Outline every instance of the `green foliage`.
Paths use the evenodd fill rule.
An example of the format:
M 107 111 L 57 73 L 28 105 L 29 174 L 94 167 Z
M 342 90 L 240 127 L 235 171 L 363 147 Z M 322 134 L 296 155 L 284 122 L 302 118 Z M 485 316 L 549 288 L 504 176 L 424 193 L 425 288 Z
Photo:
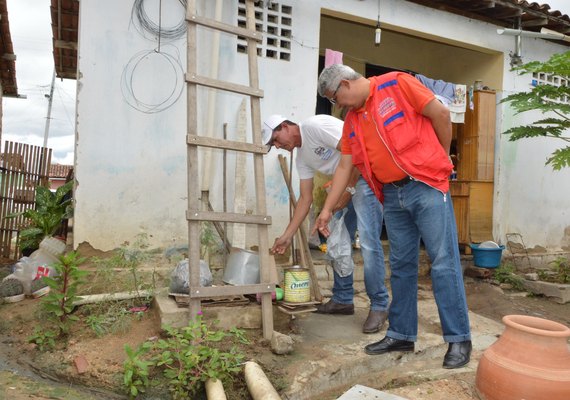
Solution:
M 201 245 L 200 252 L 200 256 L 203 260 L 208 251 L 213 250 L 218 250 L 222 247 L 222 242 L 214 231 L 213 227 L 211 222 L 203 222 L 202 225 L 200 235 L 200 241 Z
M 234 329 L 228 332 L 212 330 L 204 323 L 200 315 L 187 326 L 181 329 L 166 328 L 166 339 L 161 339 L 155 342 L 147 341 L 135 350 L 125 345 L 127 359 L 124 364 L 124 384 L 131 398 L 135 397 L 151 384 L 165 384 L 174 399 L 184 399 L 197 393 L 207 379 L 214 378 L 224 381 L 229 379 L 241 370 L 241 366 L 244 356 L 238 349 L 237 343 L 249 343 L 242 330 Z M 230 347 L 226 350 L 221 349 Z
M 506 264 L 501 264 L 498 268 L 494 270 L 493 274 L 493 278 L 500 283 L 504 283 L 509 284 L 513 287 L 513 289 L 521 291 L 525 289 L 523 283 L 524 279 L 514 273 L 515 269 L 513 265 L 509 263 L 504 263 Z
M 38 350 L 42 352 L 46 351 L 50 351 L 54 349 L 56 344 L 55 339 L 57 334 L 53 331 L 48 329 L 43 330 L 43 329 L 36 327 L 33 334 L 27 338 L 29 343 L 36 343 Z
M 58 328 L 58 336 L 61 337 L 68 335 L 71 324 L 79 319 L 72 314 L 74 307 L 74 302 L 79 298 L 76 295 L 78 286 L 82 283 L 82 278 L 88 273 L 79 269 L 79 265 L 85 261 L 77 252 L 70 252 L 60 257 L 58 262 L 52 266 L 56 271 L 56 276 L 43 278 L 51 290 L 42 300 L 43 305 L 48 314 L 48 319 L 52 321 Z
M 509 102 L 517 114 L 533 110 L 537 110 L 543 113 L 551 113 L 555 116 L 538 120 L 529 125 L 518 126 L 509 129 L 503 133 L 510 135 L 509 141 L 514 141 L 526 138 L 552 138 L 561 140 L 568 143 L 570 139 L 565 133 L 570 126 L 570 105 L 563 103 L 559 99 L 570 98 L 570 86 L 537 85 L 530 92 L 516 93 L 508 96 L 501 102 Z M 514 69 L 520 74 L 539 72 L 543 72 L 560 76 L 567 78 L 570 77 L 570 51 L 562 54 L 555 54 L 547 62 L 530 62 Z M 570 145 L 554 151 L 546 161 L 546 165 L 550 165 L 556 171 L 566 167 L 570 167 Z
M 22 229 L 19 234 L 20 241 L 19 244 L 20 249 L 36 249 L 43 238 L 53 235 L 57 230 L 64 219 L 71 217 L 72 213 L 71 198 L 64 198 L 72 189 L 73 185 L 73 180 L 60 187 L 53 193 L 47 187 L 39 186 L 36 189 L 35 202 L 35 208 L 19 213 L 10 214 L 6 218 L 13 218 L 22 214 L 28 220 L 28 224 L 26 228 Z
M 553 268 L 546 271 L 540 270 L 537 271 L 538 275 L 541 280 L 550 282 L 559 283 L 565 284 L 570 283 L 570 261 L 565 257 L 559 257 L 548 264 Z
M 23 293 L 24 291 L 23 283 L 19 280 L 14 278 L 10 278 L 5 280 L 0 283 L 0 297 L 10 297 L 19 295 Z
M 132 313 L 128 311 L 129 305 L 123 301 L 118 302 L 107 302 L 99 304 L 91 304 L 83 306 L 81 312 L 86 314 L 84 321 L 99 338 L 109 333 L 127 333 L 134 318 L 140 318 L 140 313 Z
M 88 293 L 98 293 L 102 290 L 106 292 L 135 291 L 137 292 L 142 289 L 153 289 L 156 287 L 155 278 L 155 271 L 152 272 L 152 282 L 145 284 L 141 283 L 140 270 L 140 265 L 149 259 L 148 246 L 147 234 L 139 234 L 133 244 L 126 242 L 119 248 L 114 251 L 112 257 L 106 258 L 93 258 L 92 261 L 96 265 L 95 276 L 91 281 L 92 284 L 85 288 Z M 129 272 L 131 279 L 126 278 L 124 272 Z M 142 299 L 146 302 L 149 299 Z

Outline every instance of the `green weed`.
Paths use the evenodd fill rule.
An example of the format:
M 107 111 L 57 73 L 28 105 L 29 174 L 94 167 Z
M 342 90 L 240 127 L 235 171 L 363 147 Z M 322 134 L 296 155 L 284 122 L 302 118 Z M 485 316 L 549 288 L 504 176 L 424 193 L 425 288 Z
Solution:
M 153 342 L 148 341 L 144 343 L 135 350 L 126 345 L 127 359 L 124 364 L 124 384 L 130 397 L 134 398 L 146 390 L 149 385 L 166 385 L 173 399 L 184 399 L 197 393 L 202 387 L 206 380 L 213 378 L 227 381 L 240 371 L 244 355 L 238 350 L 237 343 L 246 343 L 247 339 L 242 331 L 234 329 L 228 332 L 213 330 L 204 323 L 200 315 L 182 329 L 166 328 L 166 338 Z
M 494 270 L 493 274 L 493 278 L 500 283 L 504 283 L 509 284 L 513 287 L 513 289 L 521 291 L 525 289 L 523 283 L 524 279 L 514 273 L 515 269 L 513 265 L 509 263 L 504 263 Z

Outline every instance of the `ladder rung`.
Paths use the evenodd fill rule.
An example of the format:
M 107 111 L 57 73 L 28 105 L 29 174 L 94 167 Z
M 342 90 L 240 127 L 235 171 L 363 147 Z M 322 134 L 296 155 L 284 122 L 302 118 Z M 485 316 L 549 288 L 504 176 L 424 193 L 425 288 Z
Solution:
M 271 225 L 271 216 L 245 214 L 221 212 L 195 211 L 187 211 L 187 220 L 192 221 L 203 221 L 237 223 L 265 225 Z
M 237 141 L 231 141 L 222 139 L 205 137 L 204 136 L 192 135 L 188 134 L 187 137 L 187 144 L 192 145 L 214 148 L 224 149 L 238 151 L 250 153 L 263 154 L 268 154 L 268 146 L 262 145 L 258 145 Z
M 263 293 L 272 293 L 275 289 L 275 285 L 272 283 L 267 283 L 265 284 L 242 285 L 234 286 L 199 287 L 191 287 L 189 292 L 190 298 L 219 297 L 223 297 L 237 295 Z
M 228 24 L 212 19 L 206 18 L 196 15 L 191 15 L 189 19 L 187 19 L 188 22 L 192 22 L 203 26 L 222 31 L 228 33 L 236 35 L 241 36 L 261 42 L 263 38 L 261 32 L 253 31 L 248 29 L 235 26 Z
M 263 97 L 264 95 L 263 90 L 257 88 L 253 88 L 249 86 L 241 85 L 219 80 L 196 75 L 194 74 L 186 74 L 186 82 L 193 83 L 217 89 L 229 91 L 240 94 L 257 97 Z

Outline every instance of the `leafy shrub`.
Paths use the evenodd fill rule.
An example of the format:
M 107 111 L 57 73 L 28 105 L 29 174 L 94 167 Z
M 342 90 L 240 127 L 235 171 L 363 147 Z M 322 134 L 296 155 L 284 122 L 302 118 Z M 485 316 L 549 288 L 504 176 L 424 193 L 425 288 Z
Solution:
M 55 339 L 57 334 L 53 331 L 48 329 L 43 329 L 36 327 L 33 334 L 27 338 L 29 343 L 33 343 L 37 345 L 39 351 L 43 352 L 46 351 L 50 351 L 54 349 L 56 344 Z
M 40 243 L 45 237 L 53 235 L 60 226 L 63 220 L 71 217 L 72 213 L 71 198 L 66 195 L 72 190 L 73 185 L 73 181 L 70 181 L 58 188 L 55 192 L 51 192 L 47 187 L 40 186 L 36 187 L 35 204 L 35 208 L 19 213 L 10 214 L 6 218 L 13 218 L 22 214 L 28 221 L 28 225 L 19 232 L 19 246 L 21 250 L 28 249 L 37 249 Z
M 238 350 L 237 343 L 248 343 L 243 332 L 235 328 L 228 332 L 210 330 L 199 315 L 185 327 L 180 329 L 166 328 L 166 339 L 161 339 L 155 342 L 148 341 L 144 343 L 135 350 L 126 345 L 127 359 L 124 364 L 124 384 L 131 398 L 135 398 L 150 385 L 158 385 L 165 384 L 174 399 L 184 399 L 191 395 L 195 395 L 202 387 L 205 381 L 211 378 L 222 380 L 227 380 L 240 371 L 244 355 Z
M 514 289 L 522 291 L 524 287 L 523 283 L 524 279 L 514 273 L 515 269 L 513 265 L 509 263 L 504 263 L 506 264 L 501 264 L 498 268 L 494 270 L 493 274 L 493 278 L 500 283 L 510 284 Z
M 541 280 L 549 282 L 567 284 L 565 283 L 570 283 L 570 261 L 565 257 L 559 257 L 548 264 L 553 267 L 545 271 L 543 270 L 538 270 L 537 272 Z
M 570 166 L 570 146 L 567 146 L 570 138 L 567 134 L 570 123 L 570 106 L 563 101 L 557 100 L 570 96 L 570 87 L 563 85 L 558 86 L 546 84 L 548 85 L 535 85 L 530 91 L 515 93 L 504 98 L 501 102 L 509 102 L 517 114 L 532 110 L 536 110 L 547 113 L 549 117 L 540 119 L 532 123 L 511 128 L 503 133 L 511 135 L 508 141 L 516 141 L 524 138 L 553 139 L 558 139 L 562 141 L 563 146 L 555 150 L 547 160 L 546 165 L 550 164 L 555 171 Z M 542 72 L 566 77 L 570 75 L 570 51 L 559 54 L 555 54 L 545 62 L 532 61 L 513 69 L 520 74 Z
M 48 313 L 48 319 L 56 325 L 58 329 L 58 337 L 66 336 L 69 332 L 70 327 L 73 322 L 78 320 L 77 316 L 72 315 L 74 307 L 74 303 L 78 298 L 76 295 L 78 286 L 82 283 L 82 279 L 87 272 L 79 270 L 79 266 L 85 259 L 79 257 L 78 252 L 70 252 L 60 257 L 58 262 L 52 266 L 56 271 L 56 276 L 43 278 L 51 290 L 42 300 L 42 304 Z

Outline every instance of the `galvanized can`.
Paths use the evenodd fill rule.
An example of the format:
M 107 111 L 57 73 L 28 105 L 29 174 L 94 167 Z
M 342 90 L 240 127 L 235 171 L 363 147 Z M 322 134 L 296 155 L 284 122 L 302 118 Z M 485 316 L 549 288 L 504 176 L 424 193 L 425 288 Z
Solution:
M 285 270 L 284 283 L 284 301 L 294 303 L 310 302 L 310 279 L 309 272 L 307 269 L 296 266 Z

